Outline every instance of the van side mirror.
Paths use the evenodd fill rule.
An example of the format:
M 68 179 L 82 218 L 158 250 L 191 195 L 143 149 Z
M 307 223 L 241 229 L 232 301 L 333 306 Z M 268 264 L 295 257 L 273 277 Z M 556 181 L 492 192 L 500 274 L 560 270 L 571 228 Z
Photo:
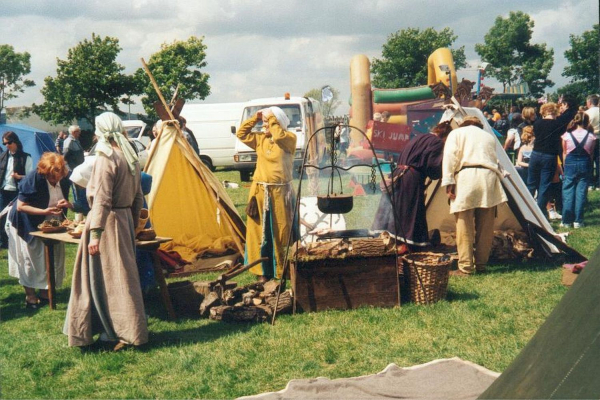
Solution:
M 236 133 L 236 128 L 235 126 L 231 126 L 230 129 L 231 129 L 231 133 L 235 135 Z

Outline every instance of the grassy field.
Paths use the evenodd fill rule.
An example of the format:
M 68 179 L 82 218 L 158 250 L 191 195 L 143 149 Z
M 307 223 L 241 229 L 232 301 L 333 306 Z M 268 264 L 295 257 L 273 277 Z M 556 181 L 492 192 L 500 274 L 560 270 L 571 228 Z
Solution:
M 24 308 L 24 293 L 17 280 L 7 275 L 6 251 L 0 252 L 1 265 L 0 272 L 0 385 L 2 398 L 229 398 L 282 389 L 290 379 L 319 377 L 340 378 L 379 372 L 390 363 L 407 366 L 442 358 L 457 356 L 500 372 L 505 369 L 536 331 L 567 290 L 560 283 L 561 261 L 491 264 L 488 273 L 467 278 L 451 277 L 448 299 L 429 306 L 406 305 L 400 308 L 371 308 L 280 316 L 275 326 L 264 324 L 228 324 L 208 320 L 186 319 L 170 322 L 156 292 L 146 299 L 151 342 L 141 348 L 118 353 L 104 352 L 82 352 L 76 348 L 69 348 L 62 330 L 70 288 L 70 274 L 76 249 L 69 244 L 67 262 L 67 284 L 58 290 L 58 310 L 29 311 Z M 587 227 L 571 232 L 568 243 L 589 257 L 596 248 L 600 231 L 600 192 L 590 192 L 590 202 L 586 216 Z M 357 217 L 349 217 L 348 224 L 350 228 L 366 228 L 377 204 L 377 194 L 356 199 Z M 246 204 L 247 187 L 227 189 L 241 214 Z M 236 172 L 218 171 L 219 180 L 239 181 Z M 253 278 L 246 273 L 236 279 L 240 284 L 250 282 Z M 212 280 L 216 274 L 206 274 L 191 278 L 195 280 Z

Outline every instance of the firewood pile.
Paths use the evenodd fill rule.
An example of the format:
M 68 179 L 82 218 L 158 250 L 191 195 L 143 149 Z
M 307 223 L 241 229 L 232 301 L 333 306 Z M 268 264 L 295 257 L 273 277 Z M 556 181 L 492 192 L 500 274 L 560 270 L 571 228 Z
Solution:
M 503 231 L 498 230 L 494 231 L 494 236 L 492 244 L 492 249 L 490 254 L 490 258 L 496 260 L 519 259 L 519 258 L 524 260 L 534 258 L 535 254 L 532 246 L 528 241 L 528 236 L 524 233 L 510 229 Z M 449 246 L 456 246 L 456 238 L 454 232 L 442 232 L 442 242 Z
M 376 257 L 395 254 L 394 246 L 396 245 L 395 240 L 386 233 L 382 233 L 380 237 L 376 238 L 362 239 L 351 239 L 347 238 L 324 241 L 310 242 L 305 245 L 299 244 L 293 246 L 291 259 L 297 259 L 300 261 L 309 261 L 322 259 L 355 257 Z
M 274 280 L 263 283 L 254 283 L 241 287 L 237 287 L 224 290 L 221 294 L 219 288 L 208 293 L 200 305 L 199 311 L 201 317 L 226 322 L 261 322 L 270 321 L 273 315 L 277 301 L 277 295 L 280 283 Z M 293 301 L 291 290 L 286 290 L 281 293 L 277 307 L 277 314 L 282 314 L 291 313 Z

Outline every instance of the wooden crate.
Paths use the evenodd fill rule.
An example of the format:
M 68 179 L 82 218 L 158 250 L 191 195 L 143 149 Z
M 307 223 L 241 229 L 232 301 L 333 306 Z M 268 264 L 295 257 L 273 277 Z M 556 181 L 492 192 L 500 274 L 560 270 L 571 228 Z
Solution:
M 352 309 L 366 305 L 382 307 L 391 307 L 400 305 L 400 294 L 398 272 L 395 261 L 395 256 L 391 255 L 376 257 L 353 257 L 322 259 L 307 261 L 291 261 L 290 266 L 290 275 L 296 309 L 309 312 L 330 309 Z

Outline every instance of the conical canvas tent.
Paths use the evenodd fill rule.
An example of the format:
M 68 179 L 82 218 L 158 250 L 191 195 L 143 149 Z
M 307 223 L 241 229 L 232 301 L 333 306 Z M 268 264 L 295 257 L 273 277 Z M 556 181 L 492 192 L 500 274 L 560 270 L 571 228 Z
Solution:
M 172 237 L 173 241 L 164 245 L 163 249 L 177 251 L 185 260 L 192 261 L 198 256 L 207 251 L 218 254 L 228 249 L 234 249 L 240 253 L 244 251 L 245 226 L 233 203 L 221 184 L 194 152 L 182 134 L 176 121 L 166 121 L 152 147 L 145 171 L 153 177 L 152 188 L 147 198 L 152 225 L 158 236 Z
M 556 237 L 552 227 L 540 210 L 499 141 L 496 140 L 496 152 L 500 165 L 508 175 L 501 180 L 509 201 L 498 207 L 498 212 L 493 226 L 494 231 L 500 231 L 513 230 L 517 232 L 522 232 L 528 236 L 531 244 L 536 249 L 548 256 L 564 253 L 574 261 L 582 261 L 586 258 L 565 244 Z M 428 226 L 430 230 L 439 229 L 442 234 L 455 231 L 455 216 L 449 213 L 449 205 L 445 190 L 440 186 L 440 182 L 436 181 L 429 185 L 426 201 Z M 492 129 L 478 108 L 460 108 L 468 115 L 477 116 L 484 125 L 484 130 L 495 137 Z M 447 119 L 453 112 L 449 109 L 445 115 Z
M 15 132 L 23 145 L 23 150 L 31 155 L 33 164 L 35 166 L 44 152 L 54 152 L 56 151 L 53 140 L 50 134 L 30 126 L 22 124 L 0 124 L 0 136 L 9 131 Z M 2 150 L 6 150 L 5 146 L 1 145 Z
M 527 345 L 501 375 L 479 398 L 485 399 L 596 399 L 600 397 L 600 323 L 599 291 L 600 281 L 600 247 L 591 258 L 580 275 Z

